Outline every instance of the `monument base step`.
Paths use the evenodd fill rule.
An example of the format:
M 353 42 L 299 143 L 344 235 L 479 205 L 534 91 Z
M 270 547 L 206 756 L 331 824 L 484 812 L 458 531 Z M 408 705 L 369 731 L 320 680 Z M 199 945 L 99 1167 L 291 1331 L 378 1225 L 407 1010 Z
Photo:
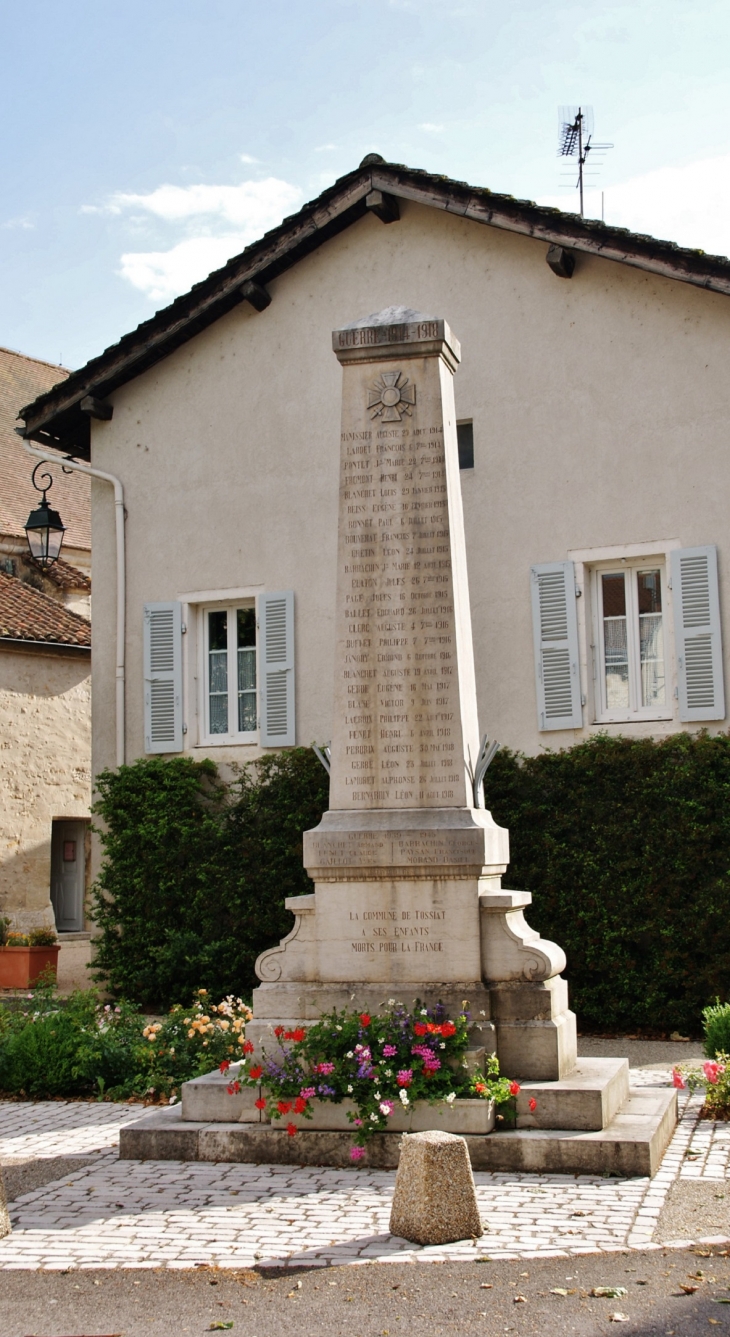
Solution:
M 555 1081 L 523 1083 L 517 1101 L 517 1128 L 589 1131 L 599 1131 L 610 1123 L 629 1096 L 628 1060 L 607 1058 L 580 1058 L 570 1076 Z M 249 1086 L 232 1096 L 227 1089 L 238 1068 L 234 1064 L 226 1076 L 216 1070 L 182 1085 L 182 1119 L 187 1122 L 228 1124 L 238 1122 L 257 1124 L 267 1122 L 255 1105 L 259 1089 Z M 437 1127 L 456 1134 L 487 1133 L 494 1123 L 489 1104 L 478 1100 L 459 1100 L 452 1106 L 423 1104 L 411 1115 L 397 1109 L 392 1117 L 392 1132 L 421 1131 Z M 292 1121 L 305 1131 L 349 1131 L 352 1127 L 346 1114 L 355 1107 L 348 1100 L 338 1104 L 314 1099 L 311 1105 L 311 1119 L 292 1116 Z M 530 1110 L 530 1100 L 536 1100 L 536 1110 Z
M 525 1129 L 481 1135 L 465 1135 L 473 1168 L 477 1171 L 589 1174 L 611 1174 L 624 1177 L 655 1175 L 676 1125 L 677 1099 L 674 1089 L 630 1089 L 628 1098 L 606 1128 L 596 1131 Z M 166 1160 L 309 1165 L 350 1167 L 351 1132 L 301 1129 L 291 1138 L 284 1128 L 267 1124 L 183 1122 L 181 1105 L 164 1110 L 155 1110 L 120 1131 L 120 1158 L 131 1160 Z M 376 1134 L 367 1146 L 361 1165 L 384 1169 L 397 1169 L 401 1133 Z

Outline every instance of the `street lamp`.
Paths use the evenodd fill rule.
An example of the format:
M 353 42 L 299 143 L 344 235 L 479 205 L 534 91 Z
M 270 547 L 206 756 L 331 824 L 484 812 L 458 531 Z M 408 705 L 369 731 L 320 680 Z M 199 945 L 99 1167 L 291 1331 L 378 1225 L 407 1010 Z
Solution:
M 43 473 L 41 483 L 36 483 L 36 474 L 44 462 L 40 461 L 33 470 L 32 483 L 36 490 L 43 493 L 41 502 L 30 514 L 25 526 L 26 537 L 31 554 L 37 564 L 44 568 L 50 567 L 59 557 L 65 531 L 60 515 L 49 506 L 46 495 L 54 483 L 50 473 Z

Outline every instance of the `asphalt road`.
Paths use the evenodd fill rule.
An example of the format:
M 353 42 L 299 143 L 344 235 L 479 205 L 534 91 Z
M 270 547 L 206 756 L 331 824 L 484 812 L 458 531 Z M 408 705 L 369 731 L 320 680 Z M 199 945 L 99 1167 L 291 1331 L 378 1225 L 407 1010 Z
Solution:
M 637 1252 L 577 1258 L 506 1262 L 387 1264 L 281 1272 L 226 1272 L 209 1269 L 45 1272 L 0 1271 L 0 1337 L 178 1337 L 230 1330 L 233 1337 L 392 1337 L 417 1330 L 419 1337 L 440 1334 L 511 1334 L 590 1337 L 594 1334 L 658 1334 L 662 1337 L 706 1337 L 715 1328 L 718 1337 L 730 1330 L 730 1302 L 730 1278 L 729 1249 Z M 594 1287 L 625 1287 L 626 1296 L 599 1298 L 589 1294 Z M 627 1315 L 628 1321 L 610 1320 L 616 1314 Z M 697 1288 L 687 1295 L 680 1285 Z M 550 1293 L 558 1287 L 568 1294 Z

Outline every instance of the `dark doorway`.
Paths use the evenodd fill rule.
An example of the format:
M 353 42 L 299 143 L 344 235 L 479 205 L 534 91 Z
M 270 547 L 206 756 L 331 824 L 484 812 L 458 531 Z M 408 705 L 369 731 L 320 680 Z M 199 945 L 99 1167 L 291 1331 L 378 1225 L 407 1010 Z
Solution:
M 84 930 L 85 856 L 86 822 L 78 820 L 54 819 L 52 825 L 51 876 L 51 898 L 58 932 L 79 932 Z

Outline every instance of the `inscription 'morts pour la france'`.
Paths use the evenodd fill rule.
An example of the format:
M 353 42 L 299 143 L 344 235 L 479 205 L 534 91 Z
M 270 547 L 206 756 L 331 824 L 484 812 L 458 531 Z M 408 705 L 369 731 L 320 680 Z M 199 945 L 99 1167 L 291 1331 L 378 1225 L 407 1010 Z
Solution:
M 451 376 L 458 352 L 444 378 L 444 322 L 423 321 L 389 328 L 403 337 L 391 348 L 380 340 L 348 356 L 334 340 L 344 371 L 340 485 L 335 712 L 332 746 L 331 808 L 369 808 L 471 806 L 467 790 L 454 587 L 454 543 L 464 545 Z M 458 505 L 457 533 L 449 520 Z M 451 407 L 445 403 L 445 387 L 451 392 Z

